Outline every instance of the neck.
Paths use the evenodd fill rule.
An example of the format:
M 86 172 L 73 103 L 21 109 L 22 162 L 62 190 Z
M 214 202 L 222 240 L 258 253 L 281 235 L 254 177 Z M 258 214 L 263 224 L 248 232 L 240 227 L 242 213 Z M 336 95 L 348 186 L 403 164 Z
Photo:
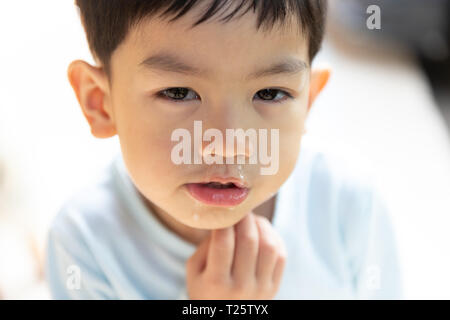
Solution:
M 140 196 L 144 202 L 151 213 L 167 228 L 172 231 L 185 240 L 197 246 L 210 234 L 211 230 L 208 230 L 193 228 L 179 222 L 170 215 L 148 201 L 141 193 Z M 274 207 L 276 199 L 276 194 L 269 199 L 254 209 L 253 212 L 254 214 L 259 215 L 266 217 L 270 221 L 272 221 L 274 212 Z

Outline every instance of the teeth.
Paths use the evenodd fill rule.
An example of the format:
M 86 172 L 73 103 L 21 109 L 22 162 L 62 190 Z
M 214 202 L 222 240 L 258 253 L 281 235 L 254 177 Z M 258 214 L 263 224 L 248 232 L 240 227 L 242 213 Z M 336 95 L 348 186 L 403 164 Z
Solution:
M 208 183 L 209 186 L 214 188 L 218 188 L 220 189 L 234 187 L 234 184 L 230 182 L 230 183 L 223 184 L 219 182 L 212 182 Z

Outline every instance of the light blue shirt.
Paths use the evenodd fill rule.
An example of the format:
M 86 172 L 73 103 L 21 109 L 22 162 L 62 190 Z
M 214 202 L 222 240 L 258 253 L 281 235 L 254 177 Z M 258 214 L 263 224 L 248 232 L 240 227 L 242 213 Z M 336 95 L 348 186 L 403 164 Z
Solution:
M 397 299 L 402 298 L 401 280 L 396 247 L 395 235 L 386 206 L 367 171 L 359 170 L 361 166 L 323 150 L 304 138 L 295 169 L 279 190 L 272 225 L 284 240 L 288 254 L 282 280 L 275 299 Z M 46 275 L 53 299 L 186 299 L 185 276 L 185 262 L 195 252 L 196 247 L 162 225 L 145 206 L 130 179 L 122 159 L 119 155 L 106 170 L 96 183 L 72 197 L 62 208 L 53 221 L 47 239 L 46 264 Z

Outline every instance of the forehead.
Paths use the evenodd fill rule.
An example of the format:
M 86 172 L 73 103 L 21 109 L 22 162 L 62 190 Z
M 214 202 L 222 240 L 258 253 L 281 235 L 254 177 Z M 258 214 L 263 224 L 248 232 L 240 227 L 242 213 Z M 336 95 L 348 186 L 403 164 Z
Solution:
M 243 16 L 233 17 L 229 22 L 218 21 L 222 15 L 210 19 L 192 27 L 193 23 L 197 21 L 202 11 L 194 8 L 179 19 L 169 22 L 165 19 L 155 16 L 143 20 L 129 31 L 128 35 L 117 50 L 119 56 L 130 63 L 129 67 L 132 68 L 143 61 L 148 57 L 161 52 L 172 53 L 183 57 L 193 65 L 206 70 L 213 70 L 219 74 L 233 70 L 255 69 L 257 65 L 265 64 L 288 57 L 308 62 L 308 48 L 307 37 L 303 34 L 300 24 L 292 16 L 282 23 L 278 22 L 268 29 L 261 28 L 257 30 L 257 14 L 250 10 Z

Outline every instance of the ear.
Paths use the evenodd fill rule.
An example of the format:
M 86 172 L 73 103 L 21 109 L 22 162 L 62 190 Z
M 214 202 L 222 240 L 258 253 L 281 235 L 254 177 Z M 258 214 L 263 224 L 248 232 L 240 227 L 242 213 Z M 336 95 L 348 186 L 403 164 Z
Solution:
M 114 136 L 116 132 L 109 96 L 109 87 L 107 78 L 102 68 L 93 66 L 82 60 L 75 60 L 68 66 L 67 74 L 69 81 L 74 91 L 82 111 L 90 126 L 92 135 L 98 138 L 106 138 Z
M 329 68 L 321 68 L 319 69 L 313 69 L 311 73 L 310 80 L 309 98 L 308 103 L 308 112 L 309 112 L 312 105 L 315 100 L 319 94 L 326 85 L 329 79 L 331 71 Z

